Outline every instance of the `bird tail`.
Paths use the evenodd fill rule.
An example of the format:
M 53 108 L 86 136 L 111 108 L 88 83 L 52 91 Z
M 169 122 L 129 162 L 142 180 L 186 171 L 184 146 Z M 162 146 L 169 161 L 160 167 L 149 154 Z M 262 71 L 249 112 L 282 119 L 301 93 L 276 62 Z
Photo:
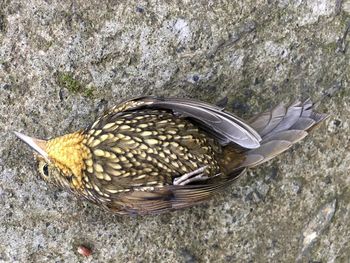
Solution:
M 294 144 L 301 140 L 313 129 L 320 123 L 328 117 L 328 115 L 314 112 L 313 109 L 314 104 L 309 99 L 302 103 L 298 101 L 287 106 L 283 104 L 280 104 L 271 110 L 258 115 L 254 117 L 248 122 L 252 128 L 258 132 L 262 139 L 260 143 L 262 145 L 258 148 L 245 151 L 245 159 L 240 165 L 240 167 L 254 167 L 271 159 L 290 148 Z

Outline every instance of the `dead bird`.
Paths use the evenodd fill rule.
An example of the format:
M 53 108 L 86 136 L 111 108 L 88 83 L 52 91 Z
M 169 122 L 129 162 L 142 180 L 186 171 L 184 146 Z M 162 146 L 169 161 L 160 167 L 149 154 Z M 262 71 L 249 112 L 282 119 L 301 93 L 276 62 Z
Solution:
M 309 100 L 293 103 L 287 106 L 281 104 L 271 110 L 258 115 L 247 122 L 225 111 L 220 107 L 197 101 L 186 99 L 147 97 L 140 97 L 123 102 L 107 111 L 86 129 L 47 140 L 40 140 L 15 132 L 15 134 L 35 151 L 41 177 L 48 182 L 65 189 L 98 205 L 119 214 L 154 214 L 192 206 L 207 200 L 230 184 L 247 169 L 265 162 L 285 151 L 295 143 L 302 139 L 328 115 L 313 112 L 313 103 Z

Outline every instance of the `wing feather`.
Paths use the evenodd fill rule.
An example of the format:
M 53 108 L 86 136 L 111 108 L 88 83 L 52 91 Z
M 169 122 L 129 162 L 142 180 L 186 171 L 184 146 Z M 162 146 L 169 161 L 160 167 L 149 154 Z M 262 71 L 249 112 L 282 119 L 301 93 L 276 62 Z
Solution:
M 234 181 L 236 179 L 246 171 L 243 168 L 234 172 L 227 177 L 220 179 L 222 180 L 212 179 L 217 181 L 212 182 L 208 181 L 204 184 L 184 185 L 170 185 L 157 188 L 151 191 L 133 191 L 119 195 L 115 206 L 111 205 L 108 208 L 113 210 L 121 214 L 136 214 L 140 215 L 153 214 L 157 214 L 168 211 L 187 207 L 204 202 Z M 119 205 L 122 203 L 122 207 Z
M 225 145 L 232 142 L 237 144 L 244 148 L 252 149 L 257 148 L 260 146 L 261 137 L 253 128 L 237 117 L 224 111 L 220 107 L 197 101 L 185 99 L 166 98 L 148 97 L 140 97 L 132 100 L 139 102 L 139 103 L 135 103 L 136 107 L 127 109 L 132 110 L 141 108 L 162 109 L 171 110 L 175 113 L 190 118 L 200 124 L 201 124 L 202 128 L 211 133 L 223 145 Z M 145 103 L 140 103 L 142 100 Z

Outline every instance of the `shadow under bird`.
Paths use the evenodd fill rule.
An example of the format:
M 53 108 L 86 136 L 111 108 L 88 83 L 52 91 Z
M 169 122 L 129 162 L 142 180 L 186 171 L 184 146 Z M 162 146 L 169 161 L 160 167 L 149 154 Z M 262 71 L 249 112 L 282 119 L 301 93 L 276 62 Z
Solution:
M 286 150 L 307 135 L 309 131 L 326 118 L 326 114 L 320 114 L 313 111 L 313 103 L 309 100 L 294 103 L 288 106 L 281 104 L 269 111 L 260 114 L 248 121 L 244 121 L 216 106 L 194 100 L 170 98 L 142 97 L 123 102 L 109 110 L 86 129 L 48 140 L 40 140 L 15 132 L 17 136 L 30 146 L 36 153 L 40 174 L 44 180 L 57 186 L 63 188 L 100 206 L 119 214 L 153 214 L 192 206 L 208 199 L 231 183 L 247 169 L 267 161 Z

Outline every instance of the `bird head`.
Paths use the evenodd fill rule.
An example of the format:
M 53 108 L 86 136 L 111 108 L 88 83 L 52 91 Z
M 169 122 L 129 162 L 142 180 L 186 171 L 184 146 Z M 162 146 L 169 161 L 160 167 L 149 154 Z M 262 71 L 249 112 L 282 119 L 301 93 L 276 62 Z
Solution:
M 80 131 L 48 140 L 42 140 L 27 136 L 21 133 L 15 132 L 15 135 L 31 147 L 35 152 L 35 157 L 38 163 L 38 169 L 41 177 L 46 181 L 55 185 L 72 190 L 79 190 L 82 186 L 82 175 L 85 168 L 84 160 L 91 156 L 90 151 L 85 145 L 86 141 L 84 134 Z

